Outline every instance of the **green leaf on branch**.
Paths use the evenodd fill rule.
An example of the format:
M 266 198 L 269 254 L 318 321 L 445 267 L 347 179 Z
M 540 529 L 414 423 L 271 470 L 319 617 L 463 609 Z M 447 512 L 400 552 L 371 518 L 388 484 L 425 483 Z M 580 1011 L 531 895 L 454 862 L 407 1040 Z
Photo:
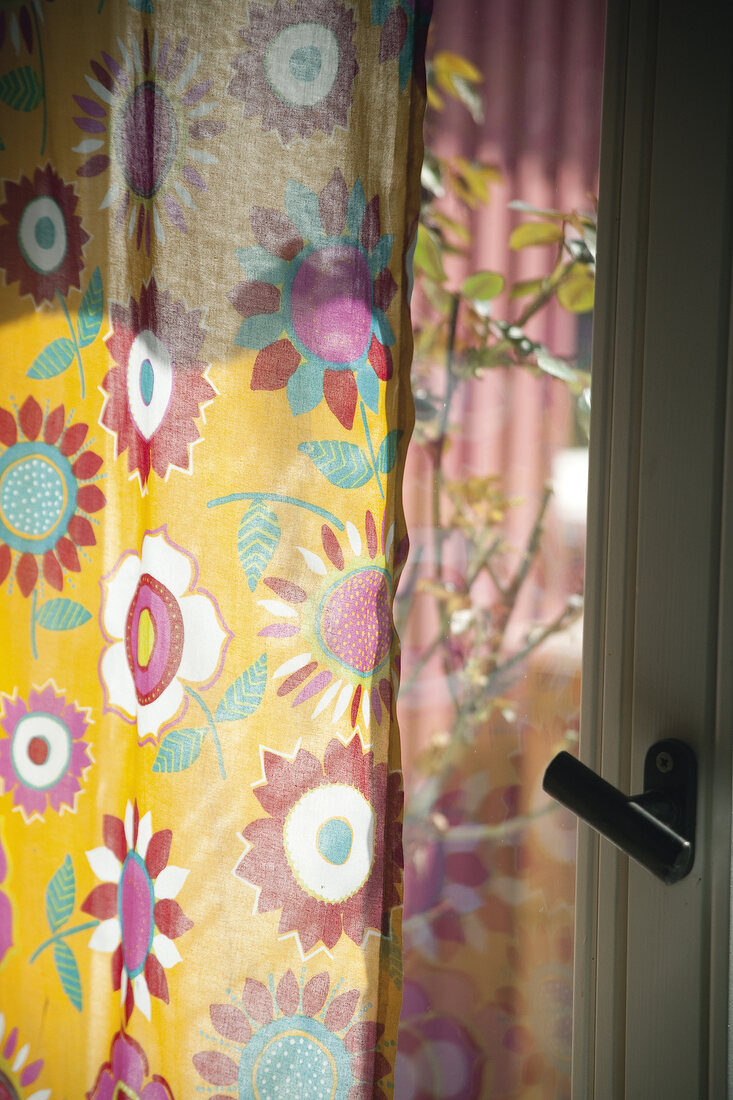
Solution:
M 75 874 L 70 856 L 67 854 L 61 866 L 54 874 L 50 880 L 46 889 L 45 898 L 46 915 L 51 932 L 54 933 L 64 925 L 73 911 L 75 903 Z
M 54 598 L 45 602 L 36 613 L 35 620 L 39 625 L 46 629 L 56 631 L 63 631 L 73 629 L 85 623 L 91 619 L 91 614 L 83 605 L 66 598 Z
M 373 476 L 373 471 L 366 453 L 354 444 L 337 441 L 314 441 L 298 444 L 298 450 L 309 457 L 329 482 L 340 488 L 349 489 L 358 488 L 367 483 Z
M 27 372 L 28 377 L 36 379 L 47 379 L 58 375 L 67 370 L 74 357 L 75 351 L 73 341 L 66 337 L 62 337 L 55 340 L 48 345 L 35 360 Z
M 73 952 L 67 943 L 62 940 L 54 943 L 54 960 L 59 978 L 66 995 L 77 1010 L 82 1011 L 82 993 L 79 969 Z
M 540 369 L 545 373 L 568 383 L 573 384 L 578 382 L 580 376 L 578 372 L 569 364 L 564 360 L 550 354 L 546 349 L 540 347 L 535 350 L 537 363 Z
M 552 244 L 563 240 L 564 234 L 562 225 L 546 222 L 529 222 L 516 227 L 510 235 L 509 244 L 512 249 L 519 250 L 529 246 Z
M 240 524 L 238 534 L 238 552 L 250 591 L 254 591 L 266 567 L 276 551 L 281 535 L 281 530 L 277 515 L 262 502 L 255 500 L 245 513 Z
M 434 236 L 424 225 L 419 224 L 413 263 L 416 271 L 421 271 L 430 278 L 438 282 L 443 282 L 448 278 L 445 271 L 439 246 Z
M 402 430 L 398 429 L 394 429 L 389 432 L 380 445 L 376 458 L 377 472 L 386 474 L 390 473 L 394 466 L 396 461 L 399 441 L 403 434 Z
M 505 284 L 502 274 L 490 271 L 479 271 L 468 277 L 462 284 L 461 293 L 467 298 L 473 300 L 484 301 L 492 299 L 501 293 Z
M 593 272 L 583 265 L 575 265 L 567 279 L 559 286 L 557 293 L 558 302 L 567 310 L 576 313 L 588 312 L 593 310 L 595 281 Z
M 518 298 L 530 295 L 535 295 L 541 292 L 544 286 L 544 278 L 536 278 L 519 281 L 513 284 L 510 293 L 510 300 L 515 300 Z
M 162 741 L 152 767 L 153 771 L 159 773 L 176 773 L 188 769 L 197 759 L 200 754 L 205 731 L 197 729 L 178 729 L 170 732 Z
M 79 346 L 83 347 L 92 343 L 97 336 L 101 328 L 103 313 L 103 287 L 100 269 L 98 266 L 93 273 L 86 291 L 83 296 L 79 311 L 77 325 Z
M 13 110 L 28 112 L 36 108 L 43 97 L 43 91 L 39 76 L 34 69 L 29 66 L 24 66 L 0 75 L 0 100 Z
M 248 717 L 259 707 L 264 694 L 267 678 L 267 657 L 263 653 L 227 690 L 220 702 L 215 713 L 215 721 L 222 722 L 238 721 Z

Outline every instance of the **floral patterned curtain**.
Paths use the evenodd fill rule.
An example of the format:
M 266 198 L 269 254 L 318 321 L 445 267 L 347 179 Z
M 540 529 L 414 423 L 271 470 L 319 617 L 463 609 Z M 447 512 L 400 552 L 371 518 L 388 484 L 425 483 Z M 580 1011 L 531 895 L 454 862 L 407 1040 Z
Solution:
M 403 792 L 394 708 L 399 662 L 392 622 L 393 593 L 408 551 L 399 490 L 411 419 L 408 254 L 416 235 L 428 4 L 420 0 L 0 0 L 0 371 L 0 1100 L 167 1100 L 197 1096 L 361 1100 L 391 1096 L 400 996 L 401 815 Z

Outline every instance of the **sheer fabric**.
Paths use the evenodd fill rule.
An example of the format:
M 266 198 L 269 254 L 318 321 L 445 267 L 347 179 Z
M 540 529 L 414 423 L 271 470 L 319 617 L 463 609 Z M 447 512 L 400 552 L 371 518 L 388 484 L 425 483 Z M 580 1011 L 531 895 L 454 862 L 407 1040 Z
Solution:
M 0 402 L 0 1010 L 0 1097 L 161 1100 L 194 1096 L 383 1098 L 390 1094 L 400 1001 L 401 814 L 403 794 L 394 708 L 398 660 L 391 601 L 408 548 L 399 496 L 404 453 L 412 422 L 407 271 L 418 211 L 427 7 L 407 0 L 282 0 L 242 3 L 197 0 L 13 0 L 0 6 L 0 308 L 3 357 Z

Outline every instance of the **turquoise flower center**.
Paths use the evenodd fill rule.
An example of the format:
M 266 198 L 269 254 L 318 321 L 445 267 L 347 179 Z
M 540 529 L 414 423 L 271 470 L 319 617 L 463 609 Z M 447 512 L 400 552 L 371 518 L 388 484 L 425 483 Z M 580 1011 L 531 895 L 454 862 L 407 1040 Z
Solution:
M 340 866 L 346 863 L 350 855 L 353 843 L 353 832 L 349 823 L 344 818 L 330 818 L 319 827 L 317 838 L 317 847 L 320 853 L 329 863 Z
M 0 539 L 20 553 L 42 554 L 53 547 L 65 533 L 76 506 L 77 484 L 68 460 L 57 448 L 41 443 L 18 443 L 8 449 L 0 458 Z
M 296 1097 L 300 1100 L 347 1100 L 348 1094 L 355 1082 L 350 1067 L 350 1059 L 341 1039 L 330 1031 L 318 1020 L 298 1015 L 274 1020 L 258 1030 L 245 1048 L 240 1062 L 238 1084 L 240 1097 L 255 1097 L 259 1100 L 283 1100 Z

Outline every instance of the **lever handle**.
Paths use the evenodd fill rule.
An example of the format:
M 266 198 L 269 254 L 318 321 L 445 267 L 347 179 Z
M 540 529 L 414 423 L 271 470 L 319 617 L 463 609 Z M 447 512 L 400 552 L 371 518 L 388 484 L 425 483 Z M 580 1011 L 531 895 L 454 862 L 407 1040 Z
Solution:
M 543 789 L 667 884 L 675 883 L 687 875 L 694 865 L 697 771 L 695 754 L 689 746 L 677 739 L 666 739 L 653 745 L 646 754 L 644 774 L 644 794 L 627 797 L 567 752 L 561 752 L 550 762 L 543 779 Z

